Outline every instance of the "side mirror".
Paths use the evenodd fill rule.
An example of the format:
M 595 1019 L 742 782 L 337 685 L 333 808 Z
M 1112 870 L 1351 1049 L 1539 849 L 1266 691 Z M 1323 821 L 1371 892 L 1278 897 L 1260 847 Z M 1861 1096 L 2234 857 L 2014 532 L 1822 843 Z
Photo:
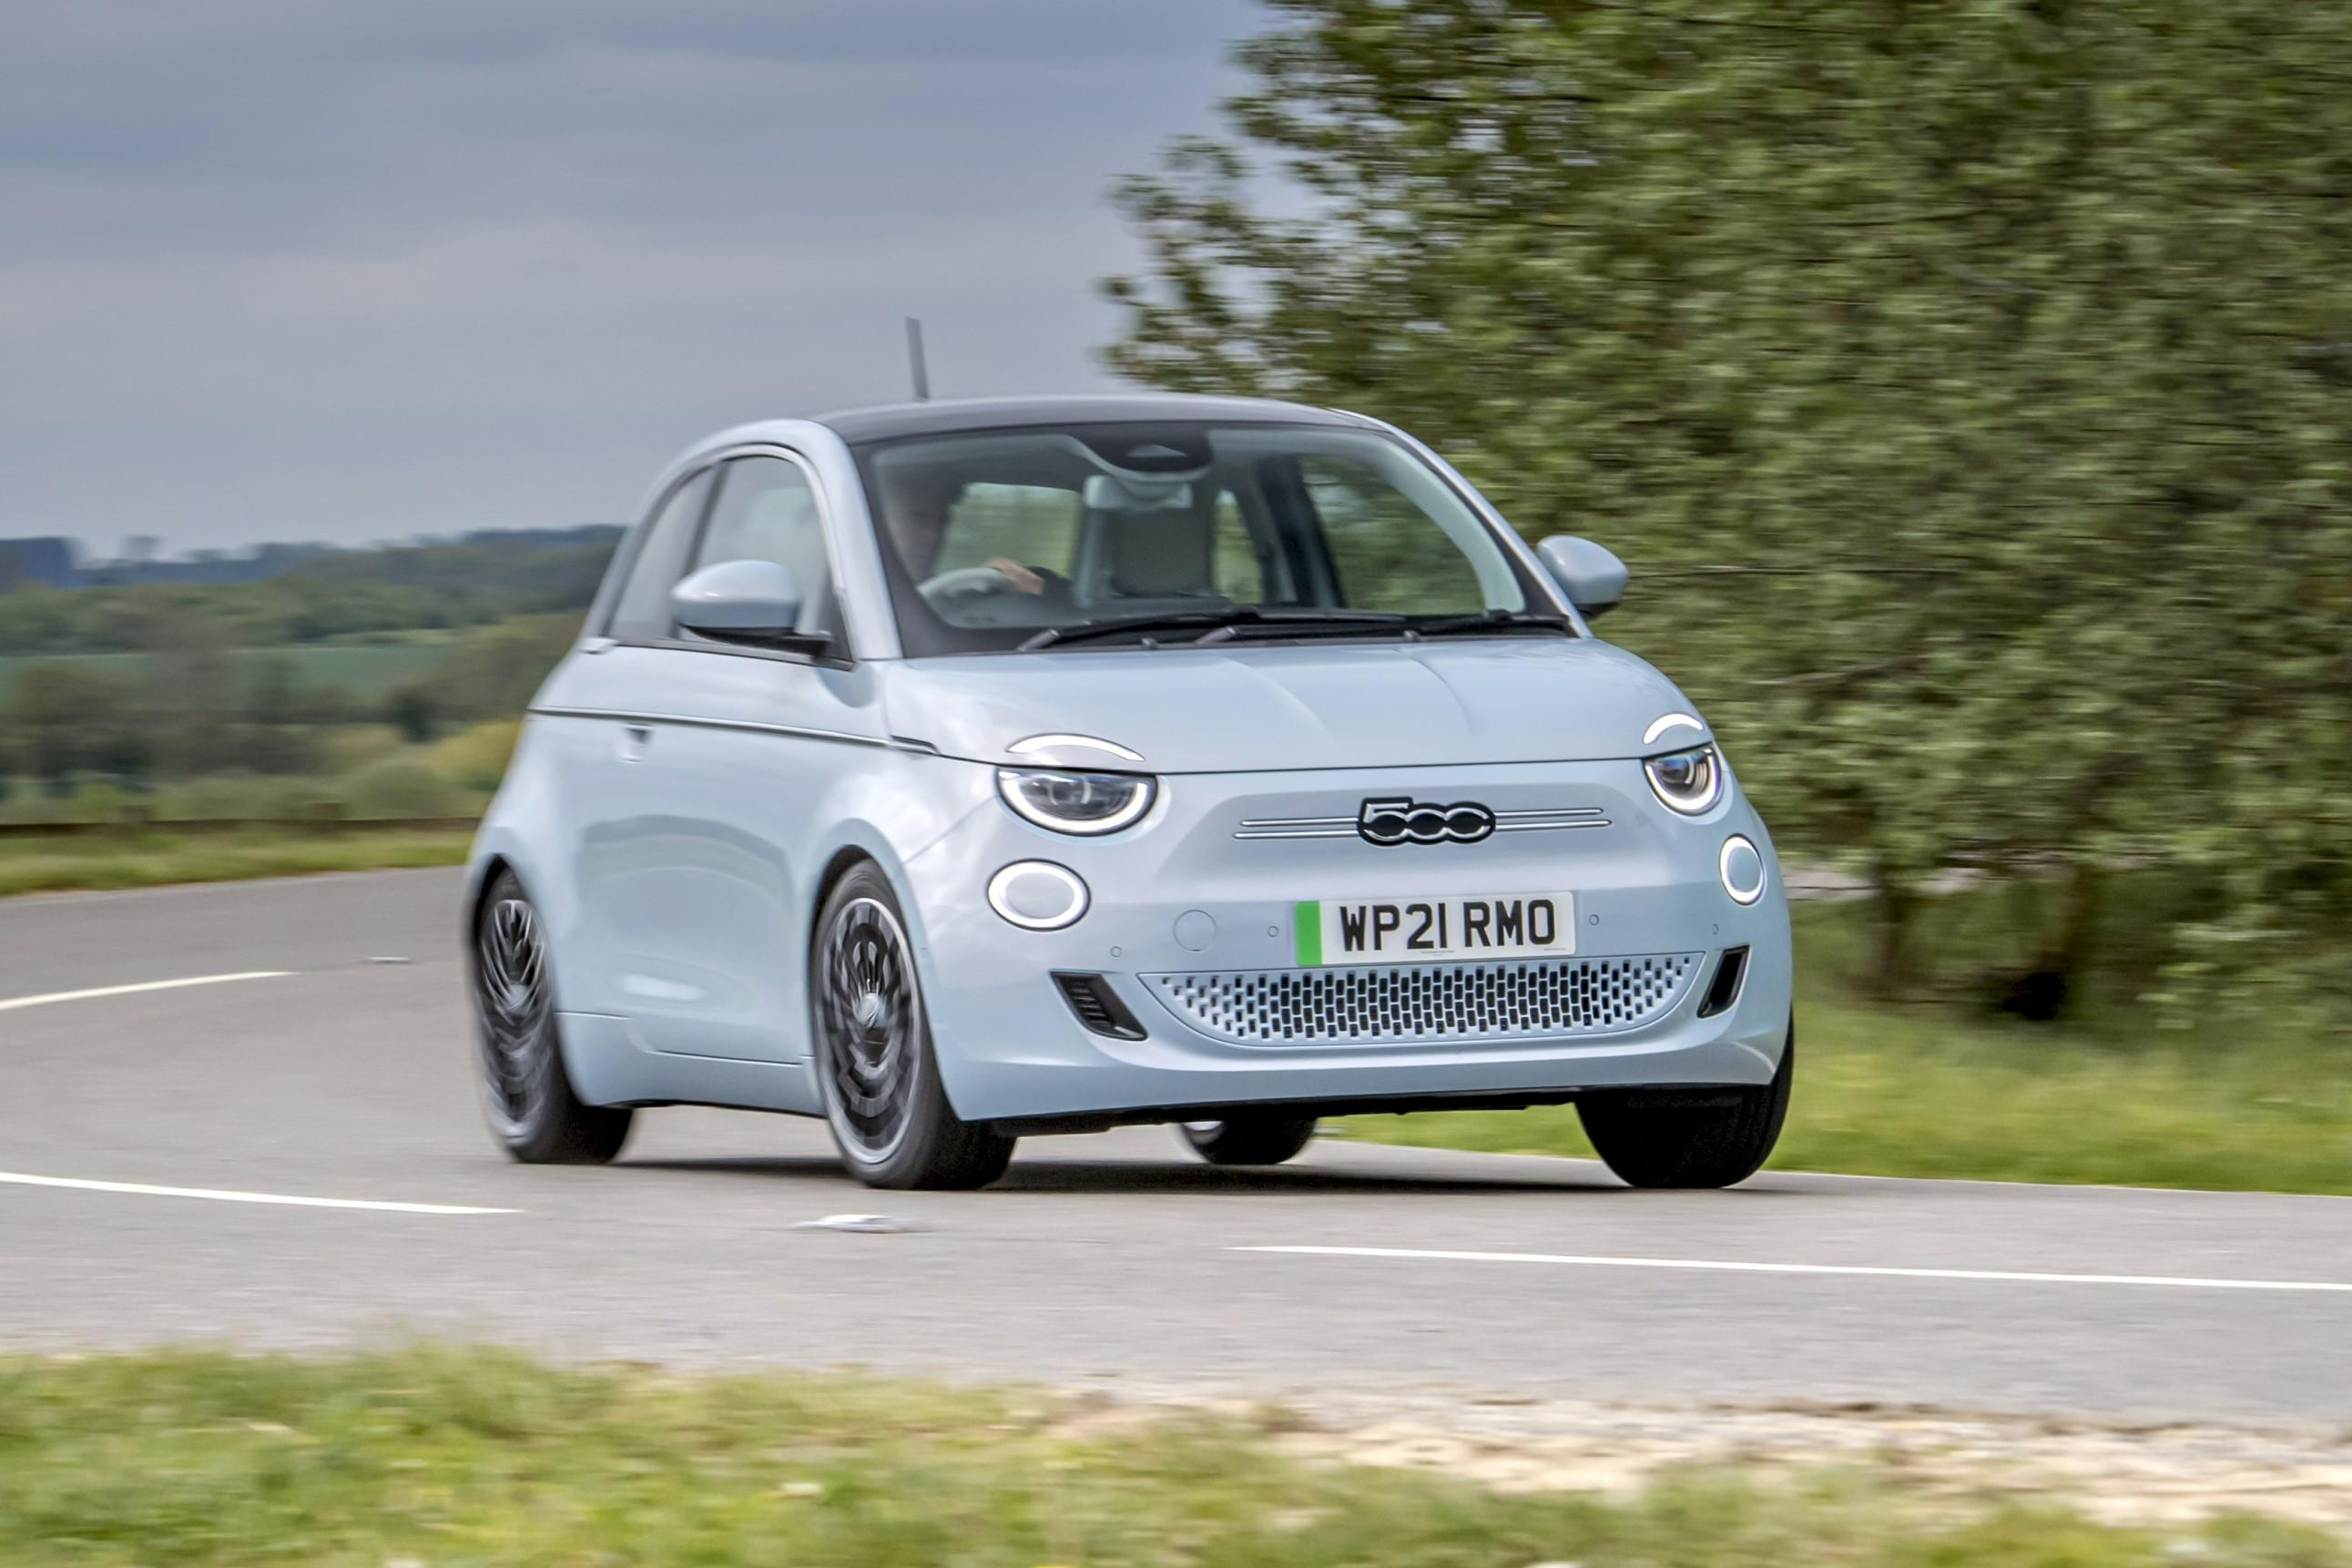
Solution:
M 827 640 L 796 631 L 803 602 L 802 591 L 792 570 L 772 561 L 742 559 L 714 563 L 693 574 L 677 585 L 670 598 L 676 621 L 685 629 L 711 639 L 766 647 L 809 647 Z
M 1592 619 L 1617 605 L 1625 594 L 1629 573 L 1623 563 L 1607 548 L 1584 538 L 1564 534 L 1547 537 L 1538 546 L 1538 558 L 1562 592 L 1582 615 Z

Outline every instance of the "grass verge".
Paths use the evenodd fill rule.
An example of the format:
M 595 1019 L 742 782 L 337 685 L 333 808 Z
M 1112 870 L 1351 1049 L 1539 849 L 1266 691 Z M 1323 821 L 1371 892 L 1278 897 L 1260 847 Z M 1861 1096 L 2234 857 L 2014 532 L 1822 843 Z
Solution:
M 1790 1116 L 1772 1167 L 1909 1176 L 2352 1194 L 2352 1056 L 2308 1025 L 2224 1031 L 2136 1029 L 2110 1016 L 2080 1029 L 2001 1019 L 1956 1005 L 1895 1006 L 1863 1001 L 1844 981 L 1857 941 L 1858 912 L 1850 906 L 1814 906 L 1798 910 L 1800 1065 Z M 1583 1156 L 1592 1153 L 1570 1106 L 1518 1111 L 1356 1118 L 1347 1125 L 1357 1137 L 1424 1146 Z
M 377 831 L 356 826 L 327 833 L 308 829 L 268 830 L 217 836 L 173 835 L 165 830 L 91 837 L 33 837 L 0 840 L 0 896 L 48 891 L 119 889 L 310 873 L 432 866 L 462 863 L 471 841 L 467 833 Z
M 1176 1415 L 1141 1422 L 1087 1420 L 1052 1397 L 830 1376 L 677 1377 L 642 1369 L 557 1370 L 499 1352 L 422 1348 L 311 1362 L 182 1353 L 0 1364 L 0 1559 L 18 1568 L 126 1564 L 815 1564 L 1033 1568 L 1039 1564 L 1506 1564 L 1990 1563 L 2105 1568 L 2190 1561 L 2309 1568 L 2352 1563 L 2341 1543 L 2288 1525 L 2242 1519 L 2157 1531 L 2104 1527 L 2063 1511 L 1919 1493 L 1891 1468 L 1826 1471 L 1769 1483 L 1723 1471 L 1674 1477 L 1625 1501 L 1559 1494 L 1501 1495 L 1440 1475 L 1297 1465 L 1274 1451 L 1261 1423 Z

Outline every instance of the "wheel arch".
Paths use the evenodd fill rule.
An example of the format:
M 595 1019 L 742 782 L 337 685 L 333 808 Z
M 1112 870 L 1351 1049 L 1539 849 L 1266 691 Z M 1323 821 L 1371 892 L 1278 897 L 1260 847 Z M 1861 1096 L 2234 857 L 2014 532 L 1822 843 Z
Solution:
M 473 952 L 483 911 L 501 875 L 512 875 L 531 901 L 546 933 L 559 1009 L 576 1010 L 582 1002 L 566 978 L 572 969 L 579 928 L 578 902 L 561 858 L 538 853 L 540 846 L 516 830 L 500 813 L 484 823 L 469 858 L 459 907 L 461 944 L 469 955 Z
M 520 883 L 522 879 L 506 854 L 494 851 L 482 858 L 471 874 L 461 904 L 463 918 L 461 939 L 470 952 L 492 889 L 502 875 L 512 873 Z
M 908 932 L 919 953 L 927 952 L 927 937 L 905 864 L 884 833 L 870 823 L 856 820 L 847 821 L 809 861 L 818 868 L 810 879 L 798 931 L 799 949 L 804 954 L 813 951 L 824 905 L 843 878 L 859 864 L 872 864 L 889 886 Z

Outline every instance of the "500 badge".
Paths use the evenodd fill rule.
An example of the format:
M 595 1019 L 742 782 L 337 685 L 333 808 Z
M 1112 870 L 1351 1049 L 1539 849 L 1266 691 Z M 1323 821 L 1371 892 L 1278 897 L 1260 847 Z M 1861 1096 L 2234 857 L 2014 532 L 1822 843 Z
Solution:
M 1475 843 L 1491 836 L 1497 826 L 1496 813 L 1480 803 L 1462 802 L 1447 805 L 1416 802 L 1408 797 L 1368 798 L 1361 803 L 1356 828 L 1360 838 L 1384 847 L 1402 844 Z

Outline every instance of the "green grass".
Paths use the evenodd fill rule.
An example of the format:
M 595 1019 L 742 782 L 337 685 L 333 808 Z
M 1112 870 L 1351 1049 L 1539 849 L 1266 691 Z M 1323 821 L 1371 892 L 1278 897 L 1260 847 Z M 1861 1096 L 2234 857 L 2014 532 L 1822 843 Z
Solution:
M 1558 1494 L 1500 1495 L 1425 1473 L 1301 1467 L 1271 1451 L 1259 1424 L 1192 1416 L 1088 1426 L 1052 1397 L 829 1376 L 680 1377 L 642 1369 L 555 1370 L 506 1354 L 422 1348 L 311 1362 L 192 1353 L 0 1363 L 0 1561 L 18 1568 L 295 1563 L 345 1568 L 398 1564 L 817 1564 L 884 1568 L 1033 1568 L 1041 1564 L 1646 1564 L 2019 1565 L 2025 1568 L 2105 1568 L 2196 1562 L 2310 1568 L 2352 1563 L 2341 1543 L 2286 1526 L 2242 1520 L 2158 1531 L 2102 1528 L 2059 1510 L 1921 1495 L 1891 1468 L 1761 1481 L 1721 1473 L 1672 1478 L 1628 1502 Z
M 1853 905 L 1799 910 L 1799 1071 L 1790 1117 L 1771 1167 L 1906 1176 L 2352 1194 L 2352 1051 L 2305 1022 L 2168 1031 L 2113 1009 L 2074 1028 L 2008 1020 L 1962 1003 L 1895 1006 L 1863 1001 L 1844 977 L 1854 967 L 1859 912 Z M 1355 1136 L 1424 1146 L 1591 1156 L 1573 1108 L 1357 1118 L 1347 1124 Z
M 445 865 L 462 863 L 470 844 L 470 833 L 394 831 L 352 828 L 328 833 L 301 829 L 261 829 L 227 835 L 174 835 L 163 831 L 85 837 L 0 838 L 0 896 L 66 890 L 119 889 L 300 874 Z
M 229 656 L 240 668 L 266 658 L 281 658 L 289 662 L 297 686 L 341 689 L 361 700 L 380 700 L 400 686 L 430 674 L 449 654 L 457 640 L 446 634 L 395 643 L 296 645 L 282 647 L 237 649 Z M 0 701 L 5 701 L 23 670 L 37 664 L 58 662 L 80 666 L 119 679 L 139 679 L 152 666 L 152 656 L 136 653 L 0 656 Z

